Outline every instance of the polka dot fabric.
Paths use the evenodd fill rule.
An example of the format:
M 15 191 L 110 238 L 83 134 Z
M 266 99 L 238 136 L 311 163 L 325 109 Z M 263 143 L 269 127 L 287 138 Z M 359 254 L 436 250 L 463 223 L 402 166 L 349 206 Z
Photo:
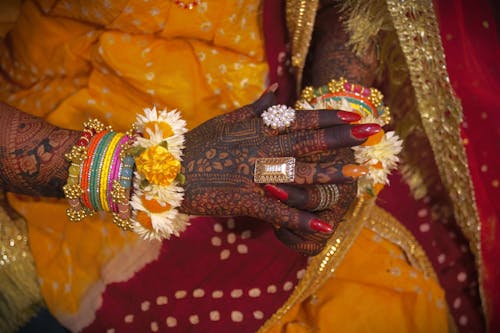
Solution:
M 402 180 L 398 174 L 390 176 L 391 185 L 379 194 L 378 204 L 390 212 L 410 230 L 424 249 L 436 272 L 441 285 L 444 289 L 447 303 L 453 317 L 458 326 L 459 318 L 467 318 L 466 322 L 462 319 L 463 324 L 460 329 L 461 332 L 484 332 L 484 323 L 481 310 L 481 303 L 478 292 L 478 278 L 473 256 L 466 242 L 454 220 L 438 219 L 432 211 L 432 203 L 429 197 L 416 202 L 412 199 L 407 186 Z M 398 197 L 397 206 L 391 199 Z
M 84 332 L 104 332 L 108 331 L 123 332 L 167 332 L 234 332 L 238 330 L 245 332 L 256 331 L 286 300 L 305 273 L 307 258 L 299 255 L 286 248 L 277 241 L 271 228 L 260 222 L 248 219 L 203 219 L 192 219 L 191 224 L 197 224 L 197 228 L 188 228 L 181 240 L 177 238 L 164 242 L 158 259 L 148 265 L 127 282 L 108 285 L 103 295 L 103 303 L 94 321 Z

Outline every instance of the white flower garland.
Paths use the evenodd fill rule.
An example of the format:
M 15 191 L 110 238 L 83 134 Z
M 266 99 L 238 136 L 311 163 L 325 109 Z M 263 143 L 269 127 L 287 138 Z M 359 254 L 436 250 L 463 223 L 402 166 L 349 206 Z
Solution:
M 367 194 L 373 196 L 377 195 L 381 187 L 389 183 L 388 177 L 392 170 L 396 168 L 399 161 L 398 155 L 402 149 L 402 141 L 394 131 L 385 132 L 379 142 L 371 145 L 351 147 L 354 151 L 356 163 L 366 166 L 369 170 L 367 174 L 358 178 L 358 197 Z M 313 109 L 333 109 L 352 112 L 355 112 L 361 116 L 359 124 L 374 123 L 384 126 L 384 121 L 380 118 L 355 109 L 345 98 L 341 98 L 340 101 L 326 100 L 322 98 L 316 98 L 314 102 L 310 103 L 302 99 L 298 103 L 299 108 L 304 110 Z
M 173 235 L 178 236 L 188 225 L 188 216 L 179 212 L 178 208 L 182 203 L 184 191 L 182 187 L 183 177 L 180 173 L 180 163 L 182 159 L 182 150 L 184 146 L 184 135 L 187 131 L 185 122 L 176 110 L 169 111 L 165 110 L 158 112 L 154 106 L 152 109 L 146 108 L 143 115 L 138 115 L 134 124 L 134 130 L 138 134 L 129 152 L 134 156 L 137 170 L 133 182 L 133 191 L 130 203 L 133 208 L 132 219 L 133 230 L 139 234 L 145 239 L 168 239 Z

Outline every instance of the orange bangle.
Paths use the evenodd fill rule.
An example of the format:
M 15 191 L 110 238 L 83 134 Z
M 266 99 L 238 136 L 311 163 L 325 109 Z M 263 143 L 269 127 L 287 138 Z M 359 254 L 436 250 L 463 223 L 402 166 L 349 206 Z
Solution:
M 80 186 L 83 191 L 82 198 L 82 202 L 85 207 L 93 209 L 93 208 L 90 202 L 89 191 L 89 178 L 91 159 L 90 157 L 94 154 L 99 142 L 106 133 L 110 132 L 106 130 L 101 132 L 100 132 L 93 137 L 90 141 L 87 151 L 87 157 L 83 163 L 80 175 Z

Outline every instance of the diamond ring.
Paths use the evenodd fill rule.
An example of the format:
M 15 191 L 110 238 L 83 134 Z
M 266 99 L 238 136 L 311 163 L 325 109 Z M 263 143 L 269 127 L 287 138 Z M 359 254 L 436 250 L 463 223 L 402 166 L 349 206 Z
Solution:
M 282 129 L 290 127 L 295 120 L 295 110 L 292 108 L 282 104 L 278 104 L 270 107 L 265 111 L 263 112 L 261 116 L 265 125 L 274 129 Z

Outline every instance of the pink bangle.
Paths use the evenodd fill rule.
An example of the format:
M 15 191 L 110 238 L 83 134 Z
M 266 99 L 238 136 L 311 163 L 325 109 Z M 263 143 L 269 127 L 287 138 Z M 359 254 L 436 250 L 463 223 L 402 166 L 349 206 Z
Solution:
M 123 147 L 129 140 L 129 136 L 125 135 L 118 143 L 116 148 L 112 159 L 110 175 L 108 179 L 107 196 L 108 203 L 110 208 L 112 212 L 118 212 L 118 207 L 114 201 L 111 194 L 113 186 L 113 181 L 118 180 L 121 168 L 121 154 Z

